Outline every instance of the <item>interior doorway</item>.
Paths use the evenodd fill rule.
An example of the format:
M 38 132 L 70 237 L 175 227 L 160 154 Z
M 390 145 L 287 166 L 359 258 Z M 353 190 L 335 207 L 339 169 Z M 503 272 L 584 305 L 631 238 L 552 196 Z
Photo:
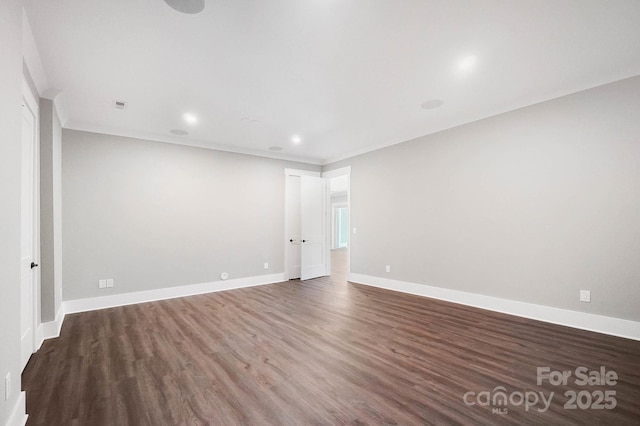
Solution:
M 350 269 L 350 166 L 324 173 L 290 169 L 285 169 L 285 225 L 284 280 L 299 279 L 303 280 L 328 275 L 346 282 Z
M 327 182 L 325 178 L 321 177 L 319 172 L 312 172 L 289 169 L 285 169 L 286 179 L 285 186 L 285 280 L 296 279 L 306 280 L 328 275 L 329 254 L 328 250 L 330 241 L 326 223 L 327 193 Z
M 333 279 L 344 281 L 348 280 L 348 273 L 350 269 L 350 189 L 350 168 L 344 168 L 325 173 L 323 176 L 328 180 L 329 196 L 329 218 L 328 222 L 329 226 L 329 232 L 331 236 L 330 265 L 330 274 Z

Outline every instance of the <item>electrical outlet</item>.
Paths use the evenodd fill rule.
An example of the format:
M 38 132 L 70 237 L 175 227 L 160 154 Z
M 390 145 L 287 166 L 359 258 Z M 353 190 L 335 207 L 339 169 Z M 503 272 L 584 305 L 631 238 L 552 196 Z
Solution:
M 5 378 L 5 401 L 7 401 L 9 399 L 11 390 L 11 374 L 12 373 L 8 372 Z
M 269 265 L 268 262 L 265 262 L 264 265 L 264 269 L 267 270 L 269 269 Z
M 102 279 L 100 280 L 99 281 L 99 288 L 102 289 L 106 288 L 107 284 L 107 280 Z
M 387 273 L 391 272 L 391 267 L 390 265 L 386 265 L 386 271 Z
M 107 288 L 111 288 L 114 287 L 114 280 L 112 279 L 107 279 L 106 282 L 106 286 Z
M 357 228 L 354 227 L 352 232 L 353 232 L 354 235 L 357 234 Z
M 580 290 L 580 301 L 589 303 L 591 301 L 591 297 L 590 292 L 589 290 Z

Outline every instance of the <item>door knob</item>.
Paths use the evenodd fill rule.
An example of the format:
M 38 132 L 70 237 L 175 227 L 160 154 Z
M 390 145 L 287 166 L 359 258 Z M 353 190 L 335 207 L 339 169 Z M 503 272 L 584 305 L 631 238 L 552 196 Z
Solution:
M 30 264 L 31 269 L 32 269 L 39 266 L 39 265 L 34 262 L 31 262 L 31 266 Z

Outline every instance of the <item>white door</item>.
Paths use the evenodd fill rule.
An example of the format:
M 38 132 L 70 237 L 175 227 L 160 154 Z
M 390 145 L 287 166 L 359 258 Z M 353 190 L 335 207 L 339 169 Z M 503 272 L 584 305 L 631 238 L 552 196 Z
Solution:
M 327 196 L 326 189 L 326 179 L 318 177 L 306 176 L 301 176 L 300 187 L 301 209 L 300 213 L 301 221 L 301 279 L 304 280 L 327 275 L 326 270 L 327 245 L 326 238 L 326 201 Z
M 21 188 L 21 254 L 20 258 L 21 264 L 21 367 L 23 370 L 34 350 L 34 274 L 33 270 L 34 262 L 34 167 L 34 151 L 36 139 L 36 121 L 34 112 L 29 104 L 25 102 L 22 108 L 22 127 Z
M 288 255 L 288 279 L 297 279 L 301 277 L 301 192 L 301 185 L 300 176 L 287 176 L 287 184 L 286 191 L 287 203 L 286 201 L 287 229 L 286 233 L 288 240 L 288 245 L 287 249 Z

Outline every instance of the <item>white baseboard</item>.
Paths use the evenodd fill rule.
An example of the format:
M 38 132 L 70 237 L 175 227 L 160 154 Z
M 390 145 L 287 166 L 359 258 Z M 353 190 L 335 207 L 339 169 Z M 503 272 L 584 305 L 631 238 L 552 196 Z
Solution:
M 349 281 L 357 283 L 442 300 L 541 321 L 636 340 L 640 340 L 640 322 L 562 309 L 465 292 L 419 284 L 359 274 L 349 273 Z
M 42 322 L 38 328 L 38 342 L 37 349 L 39 349 L 42 344 L 44 340 L 58 337 L 64 320 L 65 313 L 64 309 L 63 304 L 60 304 L 56 314 L 56 318 L 52 321 L 43 323 Z
M 27 423 L 28 416 L 26 413 L 26 394 L 23 390 L 20 394 L 15 404 L 7 421 L 6 426 L 23 426 Z
M 221 291 L 276 283 L 284 281 L 284 273 L 276 274 L 234 279 L 229 280 L 181 286 L 128 293 L 92 298 L 63 301 L 63 307 L 64 314 L 83 312 L 114 307 L 148 302 Z
M 44 340 L 44 324 L 46 323 L 40 323 L 38 327 L 35 330 L 35 346 L 34 353 L 38 351 L 41 347 L 42 344 Z

